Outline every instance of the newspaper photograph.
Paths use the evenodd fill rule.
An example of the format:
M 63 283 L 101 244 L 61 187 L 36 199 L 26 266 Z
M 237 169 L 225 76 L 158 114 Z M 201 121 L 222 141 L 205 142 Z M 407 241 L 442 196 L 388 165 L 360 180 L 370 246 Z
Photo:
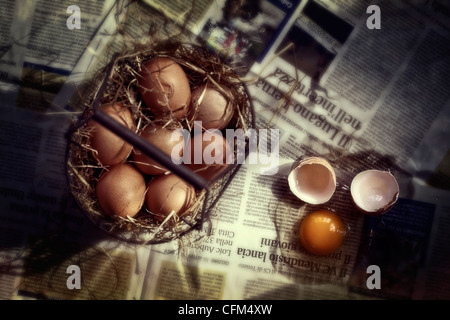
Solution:
M 444 1 L 390 1 L 285 0 L 99 1 L 3 1 L 1 11 L 0 106 L 0 300 L 176 300 L 184 307 L 169 311 L 174 315 L 191 314 L 186 301 L 267 300 L 312 300 L 449 300 L 450 267 L 448 233 L 450 225 L 450 144 L 450 91 L 446 80 L 450 67 L 450 6 Z M 203 200 L 205 205 L 213 202 L 199 225 L 171 241 L 134 243 L 115 236 L 115 226 L 108 232 L 81 207 L 71 188 L 69 170 L 70 131 L 74 120 L 86 114 L 84 99 L 98 90 L 91 81 L 123 52 L 128 54 L 121 76 L 132 66 L 134 46 L 143 52 L 159 42 L 161 48 L 175 40 L 194 44 L 215 54 L 234 70 L 236 80 L 243 83 L 251 103 L 253 125 L 242 131 L 223 129 L 220 134 L 235 134 L 229 141 L 238 141 L 242 132 L 250 145 L 248 152 L 219 193 Z M 383 213 L 366 212 L 353 194 L 357 174 L 373 169 L 393 177 L 399 192 Z M 326 201 L 314 203 L 322 194 L 317 192 L 307 201 L 299 197 L 303 184 L 292 174 L 309 159 L 321 159 L 303 168 L 327 167 L 334 187 Z M 332 223 L 335 240 L 322 252 L 306 242 L 322 238 L 311 217 L 318 215 L 322 223 Z M 131 83 L 124 85 L 131 105 L 145 104 Z M 319 185 L 323 175 L 315 170 L 310 181 Z M 203 73 L 209 85 L 218 71 Z M 221 308 L 223 314 L 233 314 L 233 310 Z M 94 164 L 87 172 L 101 171 Z M 174 212 L 161 224 L 169 224 Z M 136 132 L 145 125 L 138 121 Z M 153 121 L 151 114 L 141 121 Z M 139 219 L 128 217 L 135 225 Z

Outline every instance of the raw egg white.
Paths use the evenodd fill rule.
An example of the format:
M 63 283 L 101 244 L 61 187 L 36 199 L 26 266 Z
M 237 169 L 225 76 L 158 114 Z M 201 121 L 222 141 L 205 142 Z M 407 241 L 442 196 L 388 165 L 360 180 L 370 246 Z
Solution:
M 346 234 L 346 227 L 340 218 L 333 212 L 326 210 L 320 210 L 308 214 L 301 222 L 299 233 L 302 246 L 309 252 L 316 255 L 325 255 L 333 253 L 341 246 Z
M 234 107 L 232 103 L 228 101 L 227 97 L 217 88 L 212 85 L 202 85 L 192 91 L 192 100 L 193 108 L 195 108 L 195 114 L 194 121 L 201 121 L 203 129 L 216 129 L 220 130 L 227 127 L 234 113 Z M 223 90 L 231 94 L 229 89 L 222 87 Z
M 183 142 L 183 137 L 181 134 L 181 129 L 179 132 L 177 129 L 165 128 L 161 126 L 148 125 L 139 135 L 158 148 L 164 153 L 172 157 L 173 160 L 180 163 L 183 155 L 183 148 L 180 148 L 178 153 L 172 151 L 176 146 Z M 162 166 L 157 162 L 139 150 L 134 150 L 133 155 L 133 161 L 138 169 L 144 174 L 155 175 L 163 174 L 168 170 Z M 178 137 L 178 140 L 172 140 L 172 134 L 174 138 Z
M 191 90 L 189 81 L 184 71 L 178 63 L 171 59 L 166 57 L 156 57 L 145 63 L 138 79 L 139 91 L 146 106 L 159 118 L 168 116 L 180 119 L 187 115 L 191 100 Z
M 123 140 L 123 139 L 110 130 L 106 128 L 94 120 L 90 120 L 87 125 L 87 129 L 90 133 L 90 145 L 93 150 L 92 154 L 103 166 L 110 166 L 122 163 L 127 159 L 130 154 L 132 149 L 132 145 Z M 115 104 L 111 104 L 100 106 L 101 109 L 119 123 L 130 129 L 135 130 L 135 122 L 130 110 L 121 104 L 117 103 Z
M 194 203 L 196 196 L 194 187 L 187 182 L 183 180 L 176 175 L 172 173 L 165 175 L 161 175 L 153 178 L 148 184 L 148 189 L 145 202 L 149 211 L 154 214 L 155 218 L 161 222 L 165 220 L 168 215 L 174 211 L 176 215 L 181 215 Z
M 134 217 L 141 209 L 145 200 L 146 184 L 143 175 L 132 165 L 128 163 L 123 163 L 112 167 L 105 174 L 100 177 L 96 187 L 96 195 L 99 203 L 105 214 L 112 216 L 113 215 L 117 215 L 123 217 Z

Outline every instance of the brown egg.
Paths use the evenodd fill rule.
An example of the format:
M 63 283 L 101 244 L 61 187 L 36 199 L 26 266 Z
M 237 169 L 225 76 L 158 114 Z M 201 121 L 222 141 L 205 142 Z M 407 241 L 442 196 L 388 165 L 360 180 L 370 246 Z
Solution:
M 145 63 L 140 75 L 138 82 L 141 95 L 145 104 L 156 116 L 160 117 L 171 116 L 177 119 L 184 117 L 188 113 L 191 100 L 191 91 L 189 81 L 184 71 L 178 63 L 171 59 L 166 57 L 156 57 Z
M 125 141 L 113 132 L 97 122 L 93 120 L 88 121 L 87 129 L 90 133 L 90 146 L 97 152 L 93 152 L 93 156 L 104 166 L 111 166 L 124 162 L 130 154 L 133 146 Z M 115 104 L 110 104 L 101 106 L 102 110 L 121 124 L 130 129 L 135 130 L 135 122 L 130 110 L 121 104 L 117 103 Z
M 112 215 L 116 215 L 124 217 L 128 216 L 133 217 L 139 212 L 143 205 L 145 197 L 146 185 L 143 175 L 132 165 L 128 163 L 124 163 L 111 167 L 99 180 L 96 187 L 96 195 L 99 203 L 105 214 L 112 216 Z
M 214 130 L 215 131 L 207 131 L 194 135 L 186 146 L 184 152 L 183 160 L 187 167 L 207 180 L 212 181 L 227 169 L 233 158 L 232 152 L 233 150 L 228 142 L 219 132 Z
M 179 146 L 183 139 L 183 137 L 178 129 L 163 128 L 162 126 L 158 126 L 148 125 L 139 135 L 158 148 L 164 153 L 172 157 L 172 158 L 176 163 L 180 163 L 183 155 L 183 142 L 179 149 L 173 149 Z M 165 173 L 168 169 L 162 166 L 156 161 L 139 150 L 135 149 L 133 153 L 133 160 L 136 166 L 142 173 L 150 175 L 157 175 Z M 175 140 L 172 142 L 172 134 Z
M 194 187 L 176 175 L 172 173 L 173 174 L 161 175 L 154 178 L 148 183 L 148 190 L 146 196 L 146 206 L 155 216 L 156 220 L 163 221 L 173 210 L 178 215 L 182 214 L 194 203 L 196 196 Z
M 219 89 L 212 85 L 202 85 L 192 91 L 192 104 L 195 109 L 195 114 L 194 121 L 201 121 L 203 129 L 216 129 L 220 130 L 226 127 L 230 121 L 234 113 L 234 107 L 232 103 L 228 101 L 226 97 L 219 91 Z M 221 87 L 224 91 L 230 93 L 229 89 L 225 87 Z

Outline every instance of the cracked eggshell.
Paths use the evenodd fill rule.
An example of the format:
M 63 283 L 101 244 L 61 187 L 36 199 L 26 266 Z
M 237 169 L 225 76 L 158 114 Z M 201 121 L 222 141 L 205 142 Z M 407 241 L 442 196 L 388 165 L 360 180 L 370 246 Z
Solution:
M 288 177 L 288 183 L 291 191 L 302 201 L 312 204 L 321 204 L 327 202 L 331 198 L 335 191 L 336 187 L 336 177 L 335 172 L 329 162 L 322 158 L 318 157 L 310 157 L 302 160 L 295 164 L 294 165 Z
M 354 177 L 351 184 L 350 190 L 353 201 L 358 210 L 365 214 L 376 215 L 383 214 L 390 210 L 393 207 L 397 200 L 399 195 L 399 186 L 396 179 L 390 172 L 372 169 L 361 172 Z

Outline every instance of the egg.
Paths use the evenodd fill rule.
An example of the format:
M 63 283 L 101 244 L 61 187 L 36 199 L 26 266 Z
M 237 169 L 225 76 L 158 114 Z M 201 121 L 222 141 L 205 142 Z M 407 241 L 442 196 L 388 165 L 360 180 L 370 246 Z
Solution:
M 233 150 L 231 146 L 218 130 L 207 131 L 208 130 L 204 132 L 195 134 L 188 142 L 187 146 L 185 148 L 183 158 L 185 165 L 197 174 L 209 181 L 212 181 L 225 171 L 232 162 L 233 156 Z
M 148 184 L 148 189 L 145 202 L 149 211 L 154 214 L 155 218 L 160 221 L 164 221 L 169 214 L 173 211 L 178 215 L 183 214 L 194 203 L 196 196 L 194 187 L 176 175 L 172 173 L 165 175 L 161 175 L 153 178 Z
M 346 235 L 346 227 L 337 214 L 327 210 L 320 210 L 307 214 L 301 222 L 299 232 L 301 245 L 310 253 L 316 255 L 326 255 L 335 252 L 342 244 Z
M 300 161 L 294 165 L 288 176 L 288 182 L 290 190 L 301 200 L 311 204 L 321 204 L 327 202 L 331 198 L 335 191 L 336 187 L 336 176 L 333 168 L 325 159 L 318 157 L 309 157 Z
M 146 183 L 142 174 L 132 165 L 128 163 L 123 163 L 111 167 L 105 174 L 101 176 L 96 186 L 96 196 L 101 208 L 105 214 L 110 216 L 115 215 L 123 217 L 134 217 L 141 209 L 144 203 L 146 188 Z
M 170 156 L 175 163 L 181 163 L 183 152 L 184 139 L 181 130 L 177 129 L 166 128 L 160 125 L 154 126 L 149 124 L 139 135 L 158 148 L 162 152 Z M 135 149 L 132 155 L 132 159 L 137 168 L 144 174 L 153 175 L 157 175 L 162 174 L 168 171 L 168 169 L 162 166 L 155 160 L 139 150 Z
M 222 130 L 228 125 L 234 113 L 234 105 L 230 102 L 218 88 L 212 85 L 207 85 L 205 84 L 198 87 L 192 91 L 192 103 L 194 111 L 194 121 L 201 121 L 203 129 L 215 129 Z M 221 88 L 231 96 L 231 93 L 229 89 L 225 87 Z
M 394 176 L 388 171 L 375 170 L 371 169 L 360 172 L 353 178 L 350 189 L 352 199 L 358 210 L 366 214 L 375 215 L 384 214 L 392 208 L 398 199 L 399 193 L 399 186 Z
M 89 139 L 91 148 L 93 149 L 92 153 L 95 159 L 105 166 L 110 166 L 122 163 L 127 159 L 130 154 L 133 147 L 128 143 L 112 131 L 97 122 L 93 119 L 88 121 L 86 130 L 90 135 Z M 114 119 L 119 123 L 132 130 L 135 130 L 135 121 L 130 110 L 119 103 L 109 104 L 100 107 L 103 111 Z
M 186 74 L 182 68 L 177 62 L 170 58 L 164 57 L 155 57 L 144 64 L 143 68 L 139 75 L 138 80 L 139 91 L 146 106 L 159 118 L 168 116 L 180 119 L 187 115 L 191 100 L 191 90 L 189 81 Z

